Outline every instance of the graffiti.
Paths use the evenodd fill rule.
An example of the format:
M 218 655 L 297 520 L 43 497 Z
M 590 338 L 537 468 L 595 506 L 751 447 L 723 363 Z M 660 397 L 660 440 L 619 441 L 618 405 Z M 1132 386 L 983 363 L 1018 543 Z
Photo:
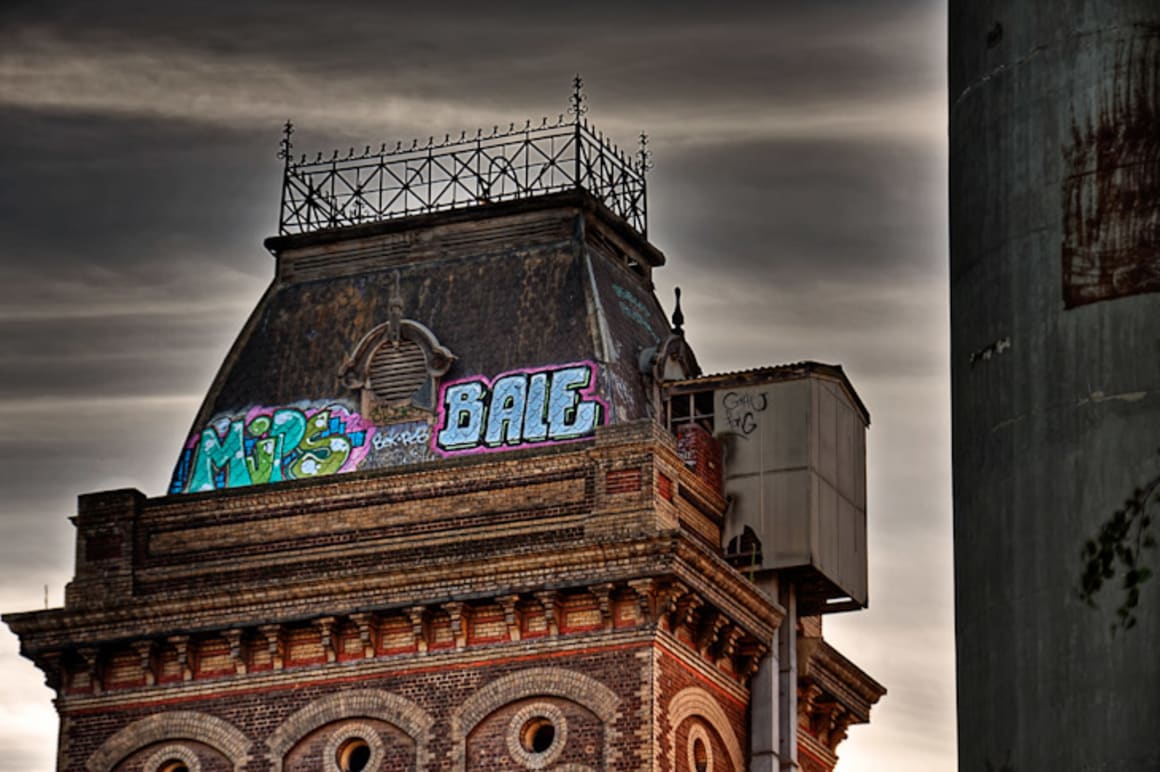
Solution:
M 765 394 L 740 394 L 736 392 L 729 392 L 724 395 L 722 404 L 725 410 L 725 417 L 726 423 L 731 430 L 746 438 L 757 428 L 756 414 L 764 411 L 767 406 L 767 398 Z
M 479 377 L 447 384 L 442 387 L 434 448 L 436 452 L 445 455 L 503 449 L 533 444 L 546 444 L 583 438 L 592 435 L 607 413 L 606 405 L 594 394 L 596 364 L 585 362 L 534 370 L 520 370 L 501 374 L 492 381 Z
M 437 458 L 430 448 L 431 426 L 427 421 L 413 421 L 379 428 L 373 436 L 371 453 L 365 465 L 369 467 L 383 467 L 419 463 Z
M 340 405 L 324 403 L 314 406 L 254 407 L 240 414 L 219 416 L 200 432 L 191 437 L 182 453 L 170 487 L 170 493 L 195 492 L 327 475 L 355 470 L 367 454 L 376 429 L 371 423 Z
M 442 386 L 439 415 L 407 406 L 378 406 L 371 416 L 360 414 L 342 402 L 314 401 L 279 407 L 256 406 L 220 414 L 187 440 L 168 489 L 173 494 L 201 492 L 427 462 L 449 455 L 499 450 L 522 446 L 551 444 L 590 437 L 609 415 L 606 403 L 594 394 L 597 369 L 594 363 L 580 363 L 506 372 L 494 378 L 474 377 Z
M 613 284 L 613 291 L 617 295 L 619 308 L 623 314 L 647 331 L 654 340 L 659 339 L 649 319 L 649 308 L 633 292 L 617 284 Z

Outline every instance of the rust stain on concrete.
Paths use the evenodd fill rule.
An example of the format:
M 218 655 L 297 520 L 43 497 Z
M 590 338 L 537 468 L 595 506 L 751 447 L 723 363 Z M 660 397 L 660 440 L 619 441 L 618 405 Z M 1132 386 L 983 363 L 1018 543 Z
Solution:
M 1072 142 L 1064 148 L 1062 272 L 1064 304 L 1069 308 L 1100 301 L 1160 291 L 1160 26 L 1135 26 L 1129 37 L 1119 43 L 1111 60 L 1105 66 L 1109 72 L 1102 93 L 1097 94 L 1096 114 L 1077 118 L 1088 110 L 1073 106 Z

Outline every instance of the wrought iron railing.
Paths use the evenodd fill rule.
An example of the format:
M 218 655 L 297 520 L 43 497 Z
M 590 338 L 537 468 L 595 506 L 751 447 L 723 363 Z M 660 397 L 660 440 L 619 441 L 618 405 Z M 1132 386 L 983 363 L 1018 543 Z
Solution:
M 646 174 L 650 164 L 646 135 L 642 134 L 640 150 L 630 157 L 587 122 L 585 100 L 578 77 L 568 118 L 516 126 L 452 138 L 388 146 L 340 155 L 294 158 L 291 137 L 294 127 L 287 122 L 279 155 L 285 162 L 279 229 L 281 234 L 302 233 L 380 221 L 416 214 L 529 197 L 578 188 L 587 190 L 643 235 L 647 235 Z

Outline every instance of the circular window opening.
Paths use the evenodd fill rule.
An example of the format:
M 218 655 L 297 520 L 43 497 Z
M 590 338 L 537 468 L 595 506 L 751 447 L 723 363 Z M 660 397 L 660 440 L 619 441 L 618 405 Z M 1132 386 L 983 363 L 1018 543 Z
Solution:
M 343 743 L 338 750 L 337 755 L 338 766 L 341 772 L 364 772 L 368 767 L 371 757 L 371 749 L 367 742 L 361 738 L 353 738 Z
M 521 744 L 528 753 L 540 754 L 544 753 L 551 747 L 556 735 L 555 727 L 549 718 L 538 716 L 526 722 L 520 734 L 521 738 Z
M 178 760 L 170 760 L 163 763 L 159 768 L 158 772 L 189 772 L 189 769 L 185 762 Z

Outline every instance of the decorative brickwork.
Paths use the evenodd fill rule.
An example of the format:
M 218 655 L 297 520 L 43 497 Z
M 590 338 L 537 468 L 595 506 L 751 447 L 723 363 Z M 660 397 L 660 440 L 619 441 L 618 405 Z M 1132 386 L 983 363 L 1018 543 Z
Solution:
M 710 730 L 700 721 L 694 719 L 683 722 L 678 729 L 676 742 L 677 762 L 681 761 L 680 757 L 681 749 L 685 751 L 684 761 L 686 768 L 695 772 L 700 769 L 708 770 L 715 769 L 714 737 Z
M 592 678 L 574 670 L 553 667 L 522 670 L 494 681 L 476 692 L 453 714 L 451 739 L 454 749 L 454 770 L 466 770 L 466 738 L 486 716 L 501 707 L 531 697 L 551 696 L 574 702 L 589 711 L 604 725 L 610 724 L 615 717 L 620 699 L 614 691 Z M 615 734 L 610 726 L 604 730 L 604 759 L 610 756 Z
M 804 769 L 830 772 L 837 763 L 836 748 L 845 739 L 849 725 L 868 721 L 870 708 L 885 692 L 884 688 L 826 643 L 820 636 L 821 622 L 805 618 L 801 629 L 820 634 L 799 637 L 797 651 L 799 669 L 798 692 L 798 743 Z
M 671 728 L 668 743 L 669 758 L 675 760 L 687 757 L 685 750 L 688 743 L 677 743 L 678 730 L 686 719 L 697 716 L 710 725 L 723 742 L 733 771 L 738 772 L 745 769 L 745 758 L 744 751 L 727 715 L 715 698 L 707 691 L 699 687 L 691 686 L 682 690 L 672 697 L 668 706 L 668 721 Z
M 506 744 L 509 755 L 518 763 L 530 769 L 546 769 L 560 757 L 568 743 L 568 721 L 563 710 L 550 702 L 539 700 L 522 706 L 511 718 L 505 733 Z
M 345 772 L 342 759 L 350 757 L 351 744 L 362 745 L 368 757 L 365 769 L 420 770 L 416 762 L 416 749 L 414 741 L 395 726 L 376 720 L 336 721 L 319 728 L 303 737 L 280 759 L 270 759 L 275 768 L 291 772 Z
M 214 749 L 201 743 L 185 741 L 179 743 L 170 743 L 148 746 L 130 755 L 115 766 L 115 772 L 174 772 L 184 766 L 191 772 L 234 772 L 235 768 L 233 762 Z
M 181 762 L 188 768 L 188 772 L 203 772 L 201 760 L 198 754 L 188 747 L 181 745 L 169 744 L 153 752 L 142 765 L 143 772 L 155 772 L 163 769 L 162 765 L 175 761 Z
M 202 743 L 214 749 L 233 761 L 236 769 L 242 769 L 248 760 L 251 741 L 236 727 L 220 718 L 206 713 L 191 711 L 171 711 L 147 716 L 128 725 L 108 738 L 87 760 L 84 768 L 90 772 L 113 772 L 119 762 L 138 750 L 155 743 L 186 739 Z
M 272 772 L 282 772 L 282 759 L 292 746 L 309 733 L 322 726 L 336 721 L 363 718 L 374 718 L 396 726 L 415 742 L 415 761 L 419 769 L 425 769 L 429 763 L 429 734 L 434 721 L 430 715 L 406 698 L 383 690 L 362 689 L 339 692 L 315 701 L 295 713 L 273 732 L 266 743 L 272 764 Z

